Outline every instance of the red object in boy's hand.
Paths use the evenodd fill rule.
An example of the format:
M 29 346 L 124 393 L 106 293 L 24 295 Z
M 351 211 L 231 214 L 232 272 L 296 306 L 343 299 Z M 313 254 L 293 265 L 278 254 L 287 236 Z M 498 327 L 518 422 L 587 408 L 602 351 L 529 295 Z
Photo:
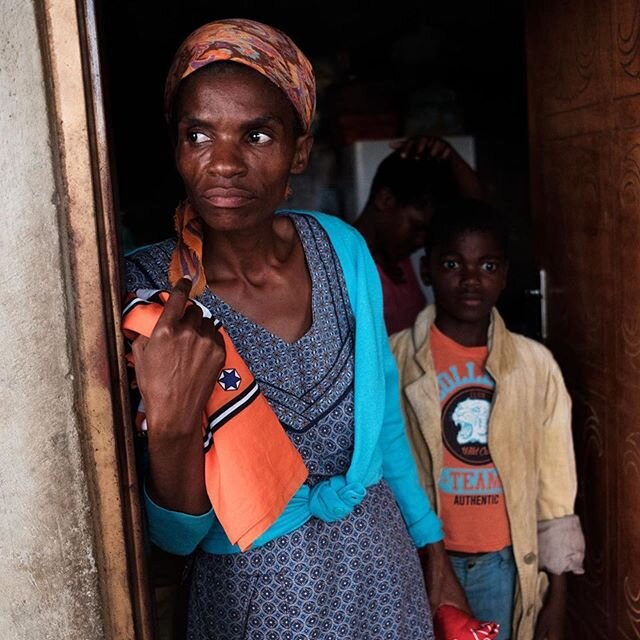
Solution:
M 440 605 L 437 610 L 434 617 L 435 634 L 436 640 L 480 640 L 493 639 L 498 636 L 499 628 L 499 624 L 495 622 L 488 622 L 484 623 L 479 621 L 463 611 L 452 605 Z

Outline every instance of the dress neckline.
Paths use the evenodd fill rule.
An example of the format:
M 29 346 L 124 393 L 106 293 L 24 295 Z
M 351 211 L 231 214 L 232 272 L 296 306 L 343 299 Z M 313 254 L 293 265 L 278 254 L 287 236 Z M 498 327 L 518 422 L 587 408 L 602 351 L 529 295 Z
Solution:
M 209 297 L 218 307 L 222 307 L 226 313 L 231 314 L 243 321 L 243 323 L 252 326 L 258 331 L 268 336 L 273 340 L 287 348 L 295 348 L 305 342 L 315 333 L 317 313 L 317 285 L 315 281 L 314 271 L 309 264 L 309 247 L 306 239 L 299 229 L 299 223 L 301 216 L 297 216 L 289 213 L 286 214 L 282 213 L 278 215 L 286 215 L 292 222 L 301 244 L 305 260 L 311 283 L 311 322 L 308 329 L 299 337 L 296 340 L 289 342 L 279 335 L 269 330 L 263 325 L 242 313 L 214 293 L 207 284 L 200 298 Z M 224 327 L 224 321 L 220 318 L 220 319 Z

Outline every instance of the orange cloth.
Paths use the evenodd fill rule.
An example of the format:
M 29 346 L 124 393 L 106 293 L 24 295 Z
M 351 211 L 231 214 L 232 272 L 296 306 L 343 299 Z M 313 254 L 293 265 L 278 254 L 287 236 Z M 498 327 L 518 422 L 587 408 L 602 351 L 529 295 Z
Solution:
M 308 471 L 299 453 L 287 436 L 277 417 L 264 397 L 248 367 L 236 350 L 229 336 L 217 320 L 212 319 L 224 340 L 226 351 L 225 363 L 203 415 L 203 429 L 206 489 L 216 515 L 230 541 L 244 551 L 275 522 L 291 499 L 307 478 Z M 150 336 L 161 314 L 169 295 L 166 291 L 141 290 L 129 298 L 123 313 L 123 329 L 126 337 L 131 341 L 139 335 Z M 204 317 L 211 318 L 210 312 L 196 301 L 190 301 L 201 307 Z M 126 356 L 133 367 L 133 353 Z
M 488 347 L 466 347 L 457 343 L 445 335 L 434 325 L 431 332 L 431 349 L 440 393 L 443 446 L 443 468 L 438 484 L 440 504 L 439 514 L 442 520 L 445 533 L 445 547 L 452 551 L 478 553 L 497 551 L 511 545 L 510 529 L 502 484 L 490 454 L 489 443 L 489 420 L 493 398 L 495 383 L 485 368 L 488 352 Z
M 434 628 L 436 640 L 491 640 L 499 636 L 499 624 L 495 622 L 487 622 L 483 623 L 463 611 L 452 605 L 441 605 L 437 610 L 434 617 Z
M 179 204 L 175 212 L 174 221 L 178 239 L 177 245 L 172 254 L 168 274 L 169 281 L 173 287 L 183 277 L 188 276 L 192 281 L 191 295 L 196 296 L 201 294 L 206 286 L 206 279 L 202 263 L 203 243 L 203 222 L 188 201 L 185 200 Z

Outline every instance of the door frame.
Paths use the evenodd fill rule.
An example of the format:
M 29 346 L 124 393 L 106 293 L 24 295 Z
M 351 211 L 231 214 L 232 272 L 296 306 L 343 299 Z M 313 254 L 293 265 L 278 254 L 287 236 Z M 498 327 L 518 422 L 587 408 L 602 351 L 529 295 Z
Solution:
M 52 153 L 56 170 L 58 206 L 61 227 L 64 232 L 66 299 L 71 328 L 70 353 L 74 366 L 75 393 L 92 515 L 95 547 L 105 638 L 116 640 L 149 640 L 153 638 L 150 594 L 145 563 L 144 544 L 128 395 L 127 378 L 121 334 L 120 254 L 115 200 L 113 192 L 98 44 L 96 9 L 93 0 L 43 0 L 38 9 L 40 43 L 47 86 Z

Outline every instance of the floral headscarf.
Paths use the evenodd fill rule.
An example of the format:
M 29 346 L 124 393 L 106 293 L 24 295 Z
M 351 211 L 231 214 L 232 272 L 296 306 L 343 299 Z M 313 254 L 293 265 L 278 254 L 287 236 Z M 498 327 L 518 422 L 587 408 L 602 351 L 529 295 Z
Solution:
M 250 67 L 263 75 L 284 92 L 294 107 L 304 131 L 308 132 L 314 115 L 316 91 L 314 74 L 310 62 L 288 36 L 276 28 L 249 19 L 225 19 L 206 24 L 195 31 L 182 43 L 175 56 L 166 81 L 165 92 L 165 115 L 169 118 L 179 83 L 195 71 L 213 62 L 222 61 L 231 61 Z

